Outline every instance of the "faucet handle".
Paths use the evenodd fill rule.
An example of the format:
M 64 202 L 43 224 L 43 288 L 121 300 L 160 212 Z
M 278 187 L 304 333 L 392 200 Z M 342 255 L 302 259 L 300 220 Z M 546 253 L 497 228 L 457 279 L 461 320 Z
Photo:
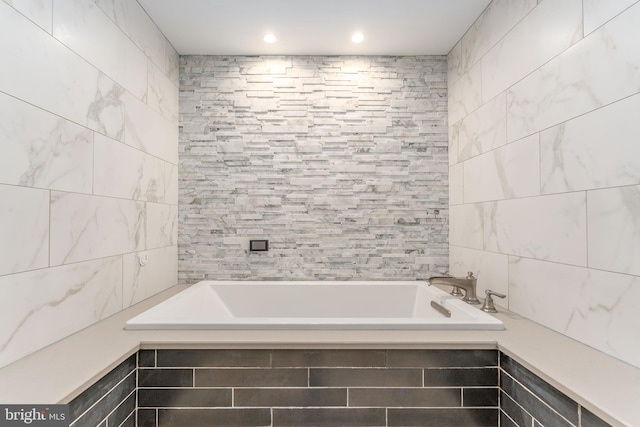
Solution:
M 474 276 L 473 272 L 469 271 L 467 273 L 467 277 L 465 278 L 470 279 L 478 279 Z
M 482 311 L 493 313 L 497 313 L 492 296 L 496 296 L 500 298 L 504 298 L 507 296 L 504 294 L 498 293 L 488 289 L 485 292 L 486 296 L 485 300 L 481 308 Z

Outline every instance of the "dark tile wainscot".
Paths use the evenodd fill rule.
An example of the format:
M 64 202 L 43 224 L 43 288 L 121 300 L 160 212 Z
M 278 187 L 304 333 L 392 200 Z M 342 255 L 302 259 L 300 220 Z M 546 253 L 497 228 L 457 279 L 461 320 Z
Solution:
M 592 427 L 608 426 L 604 422 L 508 356 L 496 350 L 163 350 L 139 350 L 71 402 L 72 426 L 128 427 L 249 426 L 484 426 L 555 427 L 559 426 Z

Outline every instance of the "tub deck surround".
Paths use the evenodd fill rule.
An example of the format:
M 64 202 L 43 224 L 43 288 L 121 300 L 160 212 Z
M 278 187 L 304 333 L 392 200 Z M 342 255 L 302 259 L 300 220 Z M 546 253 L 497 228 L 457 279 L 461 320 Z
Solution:
M 69 337 L 0 369 L 0 403 L 68 403 L 114 368 L 140 349 L 182 348 L 299 349 L 498 349 L 583 406 L 592 413 L 614 426 L 640 426 L 640 412 L 636 409 L 640 394 L 640 370 L 614 358 L 501 309 L 496 316 L 504 322 L 506 330 L 498 331 L 332 330 L 257 330 L 129 331 L 122 329 L 127 320 L 186 288 L 177 286 L 112 316 Z
M 326 281 L 245 281 L 240 282 L 202 281 L 126 322 L 126 329 L 293 329 L 399 330 L 408 329 L 433 330 L 503 330 L 502 322 L 472 306 L 452 297 L 448 293 L 419 281 L 356 281 L 352 282 Z M 451 312 L 448 318 L 431 306 L 432 300 Z

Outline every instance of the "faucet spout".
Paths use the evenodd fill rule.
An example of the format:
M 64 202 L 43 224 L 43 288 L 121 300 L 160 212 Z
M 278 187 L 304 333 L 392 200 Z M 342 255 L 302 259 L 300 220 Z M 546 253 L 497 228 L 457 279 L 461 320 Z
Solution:
M 470 304 L 481 304 L 476 294 L 477 278 L 469 271 L 467 277 L 461 278 L 442 276 L 438 276 L 427 279 L 428 285 L 443 285 L 457 287 L 463 289 L 465 294 L 462 300 Z

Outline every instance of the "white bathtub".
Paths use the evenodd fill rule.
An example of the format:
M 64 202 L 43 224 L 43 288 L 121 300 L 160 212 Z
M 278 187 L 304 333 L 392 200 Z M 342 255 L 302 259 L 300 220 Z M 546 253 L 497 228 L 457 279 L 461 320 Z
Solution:
M 242 281 L 238 282 L 202 281 L 131 319 L 126 324 L 126 329 L 389 329 L 462 330 L 503 330 L 502 321 L 451 296 L 438 288 L 427 286 L 425 282 L 409 281 L 384 282 L 380 281 L 365 282 L 305 281 Z M 435 301 L 451 311 L 451 316 L 447 317 L 431 306 L 431 301 Z

